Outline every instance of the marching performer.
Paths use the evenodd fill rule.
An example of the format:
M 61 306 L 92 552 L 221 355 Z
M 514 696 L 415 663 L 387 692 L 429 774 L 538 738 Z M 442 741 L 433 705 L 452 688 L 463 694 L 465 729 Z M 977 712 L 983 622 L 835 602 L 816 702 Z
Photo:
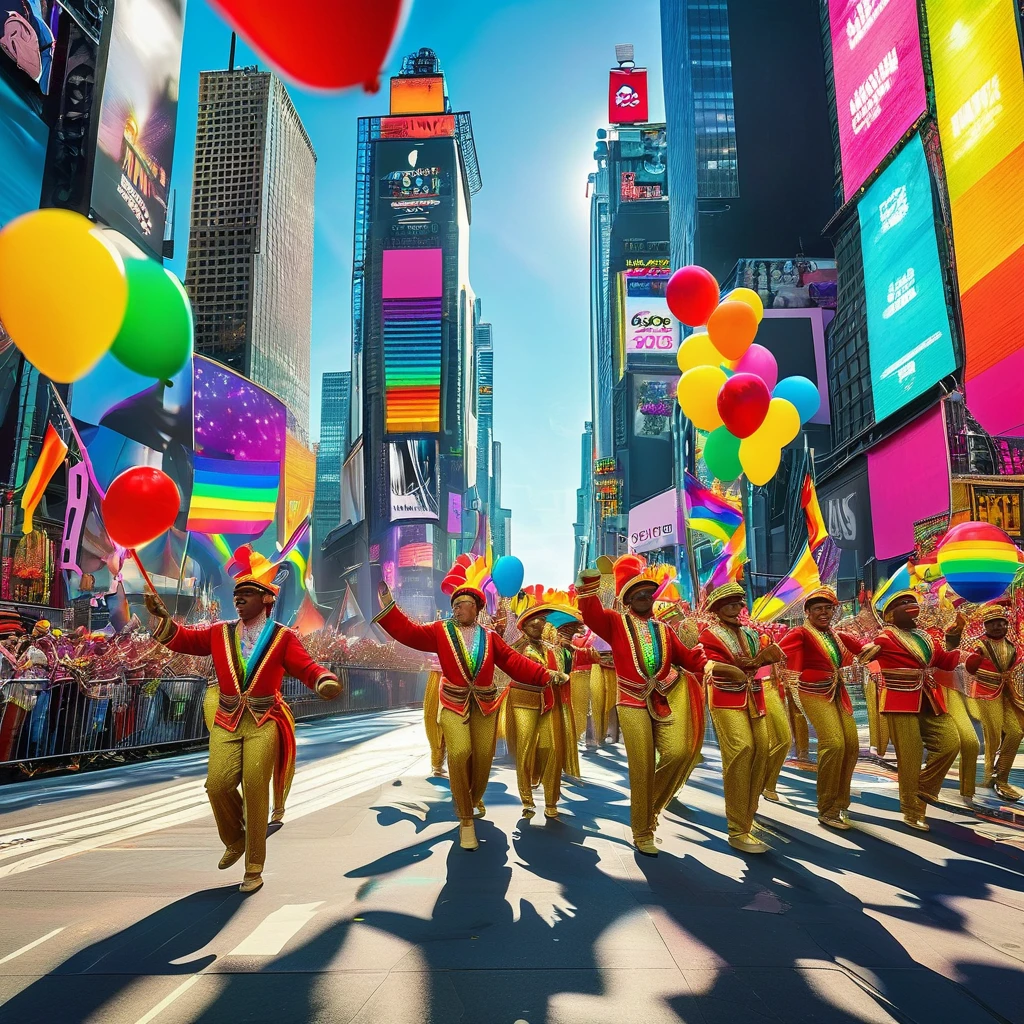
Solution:
M 818 819 L 821 825 L 844 831 L 850 828 L 846 815 L 851 799 L 851 783 L 859 753 L 859 741 L 850 698 L 841 677 L 840 670 L 852 665 L 864 646 L 864 642 L 851 634 L 834 631 L 831 624 L 840 602 L 832 587 L 822 586 L 810 594 L 804 602 L 805 624 L 789 630 L 779 642 L 786 659 L 786 676 L 796 687 L 801 706 L 817 735 L 817 789 Z
M 944 651 L 937 635 L 916 627 L 921 605 L 912 590 L 901 590 L 882 597 L 881 609 L 886 625 L 871 644 L 860 653 L 861 661 L 876 661 L 881 673 L 879 681 L 879 711 L 885 718 L 896 753 L 901 811 L 908 827 L 921 831 L 930 831 L 925 816 L 925 800 L 936 800 L 946 774 L 958 755 L 960 740 L 954 723 L 947 713 L 943 687 L 936 681 L 935 670 L 952 671 L 960 662 L 960 650 Z M 957 645 L 964 624 L 959 612 L 956 621 L 947 633 L 947 644 Z M 927 762 L 922 770 L 922 753 L 928 751 Z
M 707 608 L 718 621 L 702 631 L 700 640 L 709 661 L 716 664 L 716 670 L 708 674 L 710 709 L 722 756 L 723 784 L 730 845 L 746 853 L 765 853 L 769 848 L 752 834 L 754 819 L 766 777 L 770 742 L 762 681 L 757 677 L 759 670 L 782 659 L 782 651 L 774 644 L 763 645 L 758 633 L 739 622 L 746 604 L 743 586 L 731 581 L 711 591 L 707 598 Z M 733 667 L 738 678 L 723 676 L 721 666 Z
M 787 708 L 784 679 L 776 666 L 765 666 L 758 671 L 757 678 L 762 681 L 768 730 L 768 758 L 762 796 L 771 802 L 780 802 L 777 791 L 778 780 L 793 743 L 793 734 L 791 728 L 791 707 Z
M 658 816 L 674 794 L 685 767 L 693 757 L 693 747 L 702 737 L 693 737 L 690 706 L 674 714 L 666 696 L 680 683 L 680 668 L 698 677 L 705 671 L 706 660 L 700 647 L 689 649 L 667 625 L 653 617 L 654 596 L 662 574 L 646 567 L 645 560 L 633 554 L 618 558 L 614 567 L 617 596 L 627 610 L 621 613 L 604 608 L 598 595 L 601 580 L 599 571 L 583 571 L 576 583 L 579 608 L 585 624 L 610 645 L 617 679 L 617 712 L 626 748 L 630 786 L 631 823 L 634 845 L 639 852 L 654 857 L 659 852 L 653 838 Z
M 272 620 L 271 615 L 278 588 L 269 581 L 276 569 L 248 546 L 235 551 L 235 561 L 241 571 L 235 576 L 234 602 L 239 618 L 233 622 L 221 621 L 206 627 L 186 627 L 175 624 L 159 596 L 146 594 L 146 608 L 161 621 L 153 637 L 173 652 L 212 657 L 217 680 L 218 703 L 210 733 L 207 792 L 225 851 L 218 868 L 227 869 L 245 855 L 245 875 L 239 891 L 252 893 L 263 885 L 270 783 L 275 782 L 275 808 L 282 809 L 293 774 L 296 748 L 293 717 L 280 692 L 285 673 L 298 679 L 326 701 L 337 697 L 341 688 L 336 676 L 312 660 L 298 636 L 290 629 Z
M 398 642 L 419 651 L 437 654 L 440 664 L 439 718 L 447 752 L 451 793 L 460 824 L 459 835 L 461 848 L 475 851 L 479 846 L 475 831 L 474 810 L 485 814 L 483 799 L 495 750 L 497 710 L 502 700 L 494 681 L 495 665 L 511 677 L 512 682 L 542 688 L 547 684 L 565 681 L 562 673 L 550 670 L 516 652 L 495 632 L 480 625 L 477 619 L 486 602 L 481 586 L 487 574 L 483 559 L 479 558 L 451 591 L 452 618 L 421 624 L 411 621 L 396 604 L 386 583 L 381 582 L 378 592 L 382 610 L 374 619 Z
M 545 797 L 545 818 L 557 818 L 562 773 L 578 779 L 580 774 L 575 721 L 571 696 L 571 672 L 577 657 L 570 643 L 563 644 L 555 629 L 568 623 L 579 624 L 579 614 L 568 605 L 568 595 L 554 595 L 549 592 L 519 614 L 518 627 L 525 635 L 513 646 L 516 651 L 565 678 L 565 682 L 554 684 L 549 682 L 540 687 L 513 682 L 507 697 L 508 710 L 515 718 L 517 781 L 525 818 L 532 818 L 536 811 L 532 792 L 535 779 L 542 784 Z M 544 639 L 545 631 L 551 631 L 554 644 Z
M 1009 626 L 1008 612 L 1002 604 L 994 603 L 982 608 L 979 615 L 984 625 L 984 635 L 973 644 L 965 660 L 965 668 L 972 678 L 969 694 L 974 699 L 984 733 L 985 785 L 992 788 L 1001 799 L 1014 803 L 1021 798 L 1021 792 L 1009 784 L 1009 775 L 1024 735 L 1024 694 L 1014 686 L 1014 670 L 1020 671 L 1018 650 L 1008 638 Z

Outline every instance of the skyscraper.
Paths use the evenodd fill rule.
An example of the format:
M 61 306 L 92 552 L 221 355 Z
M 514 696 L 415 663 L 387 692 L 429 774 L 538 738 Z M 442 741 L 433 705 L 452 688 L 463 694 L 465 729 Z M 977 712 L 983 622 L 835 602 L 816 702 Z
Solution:
M 322 384 L 320 436 L 316 460 L 316 476 L 312 528 L 314 571 L 316 576 L 321 562 L 321 546 L 328 533 L 341 523 L 341 479 L 342 465 L 349 446 L 349 411 L 351 396 L 351 371 L 323 373 Z
M 491 450 L 493 439 L 493 329 L 491 323 L 477 322 L 474 329 L 476 364 L 477 413 L 477 467 L 476 486 L 479 499 L 493 524 L 494 503 L 491 470 Z M 480 303 L 479 298 L 476 305 L 479 311 Z
M 276 75 L 251 68 L 201 73 L 189 245 L 185 284 L 192 303 L 195 322 L 195 351 L 232 367 L 281 397 L 294 415 L 303 441 L 308 434 L 309 412 L 315 153 L 286 89 Z
M 342 525 L 328 536 L 324 554 L 331 590 L 350 582 L 361 605 L 368 608 L 379 579 L 384 578 L 414 613 L 432 616 L 441 577 L 457 554 L 473 546 L 479 521 L 472 516 L 476 503 L 479 397 L 475 351 L 475 298 L 469 278 L 469 241 L 472 198 L 482 186 L 469 113 L 453 111 L 438 57 L 423 48 L 404 59 L 400 73 L 390 80 L 390 114 L 358 119 L 355 234 L 353 256 L 351 449 L 342 471 Z

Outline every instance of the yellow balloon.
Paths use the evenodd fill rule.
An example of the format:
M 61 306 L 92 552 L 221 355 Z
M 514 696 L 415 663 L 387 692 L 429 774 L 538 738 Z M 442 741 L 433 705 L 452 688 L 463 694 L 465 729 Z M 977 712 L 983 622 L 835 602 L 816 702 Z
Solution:
M 723 301 L 741 301 L 749 305 L 754 309 L 758 323 L 762 321 L 764 309 L 763 302 L 757 292 L 748 288 L 742 287 L 733 290 L 723 297 Z
M 28 213 L 7 224 L 0 233 L 0 321 L 20 351 L 42 374 L 60 383 L 72 383 L 88 373 L 110 348 L 120 329 L 127 305 L 127 283 L 122 258 L 89 220 L 69 210 L 45 209 Z
M 683 342 L 677 354 L 677 363 L 680 371 L 684 373 L 693 368 L 704 365 L 719 366 L 722 360 L 717 350 L 706 333 L 692 335 Z
M 753 435 L 740 441 L 739 458 L 744 471 L 750 483 L 759 486 L 766 484 L 775 476 L 781 461 L 781 448 L 765 438 L 759 438 L 760 430 Z
M 717 406 L 717 399 L 720 388 L 726 381 L 726 374 L 719 366 L 704 365 L 691 368 L 683 374 L 677 387 L 677 398 L 684 413 L 699 430 L 710 431 L 723 425 Z
M 770 439 L 773 444 L 781 448 L 795 439 L 800 431 L 800 416 L 795 406 L 788 399 L 774 398 L 770 400 L 769 408 L 764 420 L 756 433 Z

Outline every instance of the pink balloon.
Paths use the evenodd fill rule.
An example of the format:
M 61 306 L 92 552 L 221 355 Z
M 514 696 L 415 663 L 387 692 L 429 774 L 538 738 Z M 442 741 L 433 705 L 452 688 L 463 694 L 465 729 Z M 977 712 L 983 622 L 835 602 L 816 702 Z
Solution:
M 768 349 L 754 342 L 748 349 L 734 367 L 736 373 L 752 374 L 761 378 L 770 392 L 775 387 L 778 381 L 778 367 L 776 359 Z

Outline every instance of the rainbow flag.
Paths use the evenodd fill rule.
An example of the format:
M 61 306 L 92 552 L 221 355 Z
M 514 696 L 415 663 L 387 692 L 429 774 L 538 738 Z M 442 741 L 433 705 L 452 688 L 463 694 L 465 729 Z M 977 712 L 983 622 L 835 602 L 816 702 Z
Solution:
M 46 488 L 67 455 L 68 447 L 60 437 L 52 424 L 47 425 L 39 458 L 25 486 L 21 500 L 21 507 L 24 512 L 23 533 L 27 535 L 33 532 L 33 518 L 35 510 L 42 498 Z
M 194 460 L 193 490 L 189 509 L 187 529 L 204 534 L 224 534 L 253 537 L 261 535 L 274 519 L 280 481 L 280 462 L 235 461 L 197 456 Z
M 295 532 L 280 553 L 274 560 L 275 565 L 279 565 L 286 561 L 290 562 L 297 570 L 297 579 L 301 582 L 303 589 L 307 589 L 310 572 L 310 564 L 312 551 L 311 534 L 311 522 L 308 516 Z
M 755 600 L 751 613 L 751 620 L 759 622 L 772 622 L 802 602 L 806 595 L 821 585 L 821 580 L 818 568 L 808 543 L 805 543 L 791 570 L 770 592 Z
M 807 524 L 810 550 L 815 551 L 829 536 L 820 508 L 813 482 L 809 473 L 805 477 L 801 493 L 801 506 L 804 512 Z
M 702 485 L 698 479 L 687 472 L 684 479 L 684 493 L 686 509 L 686 524 L 688 529 L 703 533 L 726 545 L 743 524 L 743 516 L 740 508 L 732 504 Z
M 745 524 L 741 521 L 728 542 L 724 545 L 715 562 L 706 585 L 712 588 L 740 579 L 743 566 L 747 560 L 746 549 L 746 533 Z

